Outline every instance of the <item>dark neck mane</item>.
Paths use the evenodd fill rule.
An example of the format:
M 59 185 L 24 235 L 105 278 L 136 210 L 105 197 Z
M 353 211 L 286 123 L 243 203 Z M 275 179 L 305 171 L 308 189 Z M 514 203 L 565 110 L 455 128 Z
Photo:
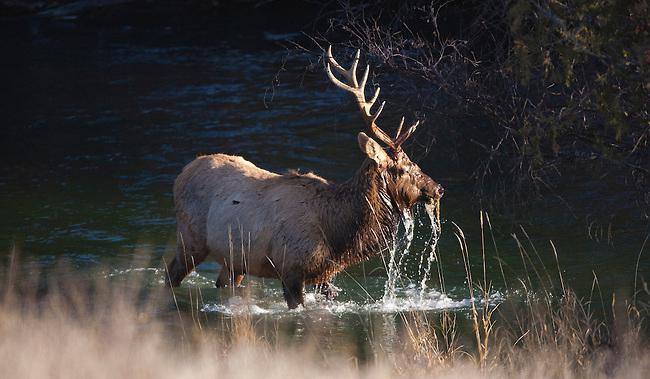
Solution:
M 330 259 L 343 268 L 349 265 L 362 261 L 379 254 L 389 246 L 396 236 L 400 212 L 397 206 L 388 193 L 385 182 L 375 164 L 367 158 L 360 168 L 352 178 L 345 182 L 331 186 L 327 195 L 330 206 L 325 209 L 322 215 L 323 231 L 330 249 Z

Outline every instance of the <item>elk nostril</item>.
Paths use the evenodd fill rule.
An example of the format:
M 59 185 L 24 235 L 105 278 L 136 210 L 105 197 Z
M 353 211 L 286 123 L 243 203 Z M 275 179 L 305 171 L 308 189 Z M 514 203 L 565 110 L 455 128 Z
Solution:
M 437 193 L 439 197 L 442 197 L 444 193 L 444 188 L 440 185 L 438 185 L 437 189 Z

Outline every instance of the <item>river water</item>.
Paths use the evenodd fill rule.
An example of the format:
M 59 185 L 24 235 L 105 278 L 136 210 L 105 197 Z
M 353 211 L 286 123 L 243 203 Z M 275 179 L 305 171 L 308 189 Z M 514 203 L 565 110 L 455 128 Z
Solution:
M 145 286 L 158 287 L 163 280 L 162 261 L 172 258 L 176 239 L 171 186 L 184 165 L 200 154 L 217 152 L 241 155 L 263 168 L 280 172 L 290 168 L 312 171 L 336 181 L 350 177 L 363 159 L 356 144 L 356 135 L 363 127 L 350 98 L 328 82 L 317 56 L 287 51 L 284 46 L 301 35 L 280 28 L 231 33 L 233 21 L 224 16 L 216 26 L 186 22 L 119 22 L 100 24 L 63 19 L 18 18 L 3 21 L 0 108 L 2 116 L 0 183 L 0 253 L 5 266 L 12 251 L 19 251 L 23 276 L 34 270 L 93 281 L 98 276 L 124 284 L 144 280 Z M 407 148 L 430 176 L 446 187 L 442 208 L 442 233 L 427 281 L 423 279 L 422 263 L 429 260 L 430 223 L 423 210 L 416 210 L 409 252 L 403 244 L 394 248 L 401 263 L 387 295 L 386 256 L 346 270 L 334 283 L 343 290 L 336 302 L 320 301 L 310 292 L 305 310 L 287 311 L 277 280 L 247 278 L 242 289 L 213 289 L 219 265 L 209 259 L 175 291 L 181 310 L 187 314 L 197 301 L 191 292 L 200 290 L 199 312 L 212 321 L 243 313 L 284 324 L 292 335 L 323 335 L 334 341 L 341 336 L 362 335 L 374 327 L 379 339 L 390 339 L 401 312 L 454 309 L 464 313 L 470 301 L 454 222 L 465 232 L 475 278 L 482 278 L 480 203 L 474 199 L 470 176 L 474 167 L 456 158 L 463 153 L 439 140 L 424 156 L 421 141 Z M 493 286 L 492 301 L 499 302 L 516 295 L 516 278 L 536 270 L 557 283 L 557 266 L 549 240 L 556 246 L 563 279 L 583 296 L 589 295 L 595 275 L 606 298 L 614 292 L 631 296 L 637 260 L 648 224 L 635 216 L 626 191 L 616 189 L 616 178 L 595 179 L 582 168 L 567 168 L 554 193 L 527 203 L 514 213 L 494 207 L 489 213 L 492 229 L 484 226 L 487 275 Z M 441 134 L 469 130 L 469 126 L 452 120 L 431 120 L 422 127 Z M 383 92 L 390 96 L 385 115 L 387 124 L 401 115 L 391 114 L 390 105 L 399 103 L 400 90 L 386 74 Z M 639 259 L 638 275 L 650 275 L 650 251 Z M 592 216 L 592 210 L 614 206 L 610 217 Z M 531 258 L 524 266 L 517 240 Z M 414 139 L 429 138 L 426 131 Z

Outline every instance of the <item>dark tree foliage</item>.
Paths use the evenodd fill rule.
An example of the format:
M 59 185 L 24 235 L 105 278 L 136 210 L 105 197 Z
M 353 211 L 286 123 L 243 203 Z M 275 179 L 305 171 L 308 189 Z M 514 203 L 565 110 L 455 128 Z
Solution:
M 482 192 L 499 182 L 499 188 L 536 189 L 548 185 L 563 163 L 583 161 L 599 162 L 601 167 L 625 178 L 628 185 L 636 189 L 638 204 L 650 205 L 650 120 L 648 106 L 650 99 L 650 77 L 647 72 L 650 61 L 650 6 L 647 0 L 627 1 L 604 1 L 576 0 L 568 2 L 540 0 L 430 1 L 411 0 L 350 3 L 342 3 L 341 10 L 332 18 L 326 39 L 341 41 L 351 47 L 360 48 L 385 65 L 425 81 L 431 86 L 420 86 L 420 91 L 442 91 L 454 101 L 455 107 L 431 105 L 429 112 L 441 114 L 463 113 L 486 118 L 490 122 L 473 141 L 482 151 L 475 174 L 478 191 Z

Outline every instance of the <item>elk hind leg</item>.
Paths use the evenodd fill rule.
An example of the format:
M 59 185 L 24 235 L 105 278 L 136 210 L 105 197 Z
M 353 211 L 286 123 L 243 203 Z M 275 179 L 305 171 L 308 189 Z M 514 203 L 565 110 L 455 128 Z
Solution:
M 197 244 L 186 229 L 179 226 L 179 232 L 176 255 L 166 268 L 166 284 L 171 287 L 178 287 L 184 278 L 198 266 L 206 257 L 208 253 L 207 249 Z
M 228 286 L 232 286 L 236 287 L 240 286 L 243 280 L 245 275 L 243 274 L 233 272 L 227 265 L 223 265 L 221 270 L 215 283 L 216 288 L 223 288 Z

